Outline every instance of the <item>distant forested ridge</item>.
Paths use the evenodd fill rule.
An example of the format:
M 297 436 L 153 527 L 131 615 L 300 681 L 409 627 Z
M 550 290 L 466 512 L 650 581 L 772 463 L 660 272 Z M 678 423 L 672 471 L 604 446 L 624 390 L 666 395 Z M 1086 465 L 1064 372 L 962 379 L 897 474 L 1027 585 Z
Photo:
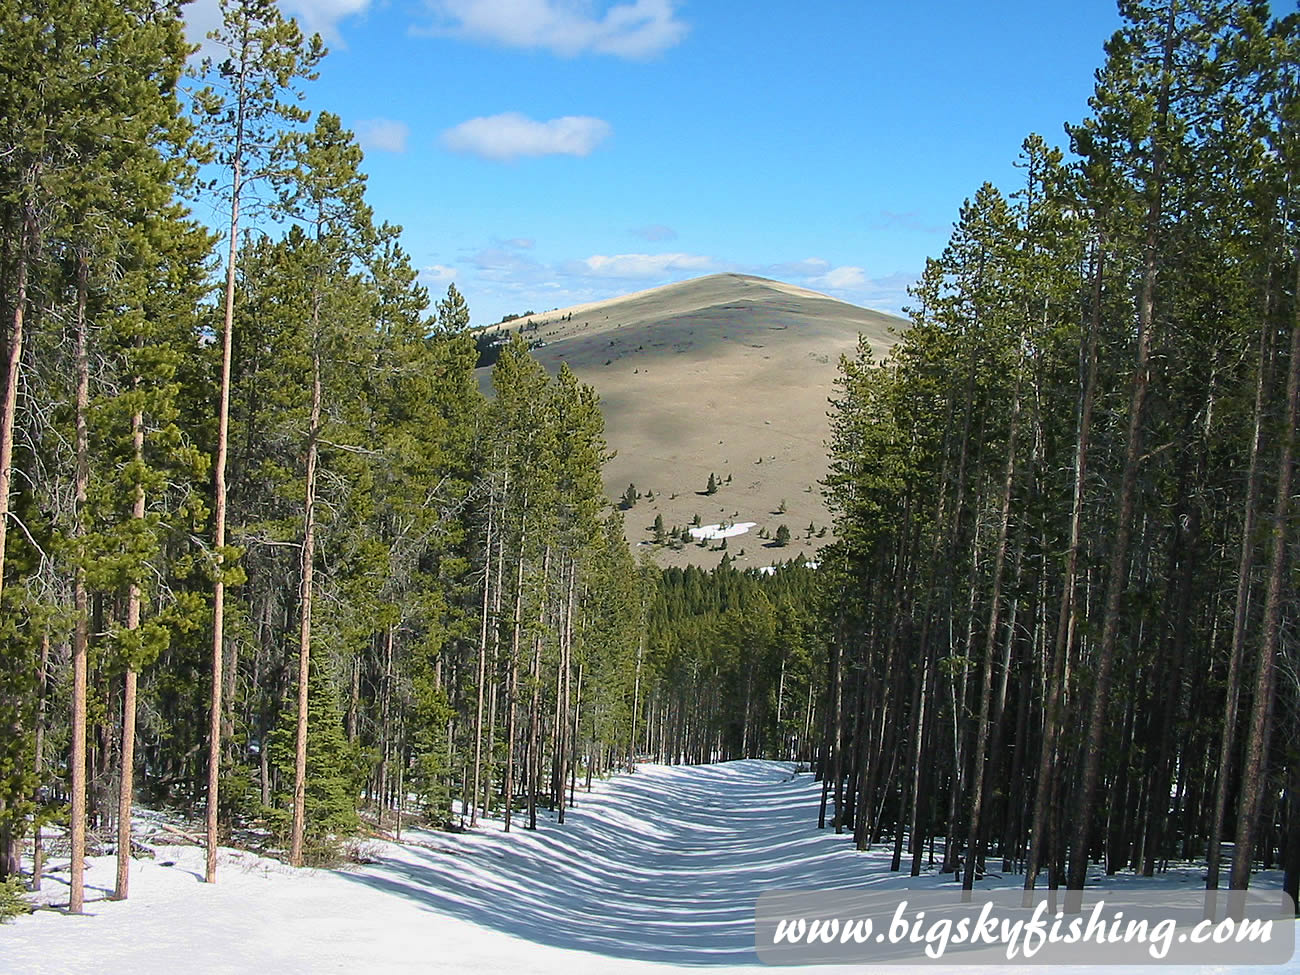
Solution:
M 831 470 L 826 483 L 840 541 L 821 555 L 829 599 L 828 723 L 820 757 L 835 829 L 853 831 L 860 848 L 888 836 L 916 874 L 939 836 L 943 870 L 961 870 L 966 888 L 985 871 L 1027 870 L 1025 882 L 1082 887 L 1092 870 L 1154 872 L 1174 861 L 1209 857 L 1208 886 L 1221 884 L 1221 844 L 1232 844 L 1230 887 L 1246 887 L 1252 864 L 1284 868 L 1293 897 L 1300 877 L 1300 723 L 1295 456 L 1300 368 L 1300 207 L 1300 19 L 1272 19 L 1266 3 L 1155 0 L 1119 3 L 1125 26 L 1108 42 L 1087 119 L 1067 127 L 1070 158 L 1036 135 L 1023 142 L 1017 186 L 982 185 L 961 209 L 948 245 L 912 290 L 911 327 L 883 363 L 865 346 L 843 365 L 832 414 Z

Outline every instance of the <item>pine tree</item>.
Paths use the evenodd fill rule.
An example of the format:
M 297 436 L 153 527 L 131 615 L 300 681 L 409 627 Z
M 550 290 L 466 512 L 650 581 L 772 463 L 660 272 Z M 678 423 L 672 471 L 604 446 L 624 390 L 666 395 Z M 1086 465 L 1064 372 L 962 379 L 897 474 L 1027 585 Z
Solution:
M 307 762 L 302 801 L 303 813 L 300 858 L 310 856 L 329 857 L 331 837 L 345 836 L 355 831 L 359 823 L 356 806 L 361 781 L 359 749 L 344 734 L 342 713 L 333 683 L 318 665 L 313 664 L 310 679 Z M 279 724 L 269 743 L 271 762 L 277 768 L 288 774 L 297 764 L 298 711 L 296 703 L 284 711 Z M 280 813 L 276 818 L 282 832 L 293 831 L 292 821 L 298 803 L 296 774 L 294 794 L 288 797 L 289 811 Z
M 437 303 L 436 318 L 439 332 L 445 335 L 459 334 L 469 328 L 470 316 L 468 305 L 463 297 L 452 282 L 448 287 L 445 298 Z
M 365 177 L 360 173 L 361 151 L 335 114 L 320 113 L 315 128 L 300 142 L 292 187 L 285 205 L 310 227 L 310 236 L 300 239 L 308 267 L 308 333 L 305 338 L 310 364 L 311 388 L 306 438 L 300 602 L 298 690 L 294 800 L 290 861 L 297 866 L 302 864 L 307 765 L 308 703 L 316 541 L 316 502 L 320 441 L 323 432 L 324 358 L 350 342 L 349 329 L 360 325 L 347 314 L 347 296 L 330 293 L 339 281 L 347 282 L 349 273 L 373 242 L 375 234 L 363 196 Z
M 72 572 L 74 600 L 72 736 L 70 761 L 71 911 L 81 911 L 88 784 L 85 745 L 92 639 L 85 616 L 95 588 L 103 588 L 105 577 L 144 576 L 148 544 L 130 540 L 149 534 L 139 504 L 128 518 L 134 523 L 103 532 L 105 482 L 116 475 L 97 447 L 102 426 L 142 405 L 129 389 L 141 373 L 112 374 L 121 361 L 123 344 L 136 345 L 145 364 L 158 356 L 139 326 L 150 302 L 149 289 L 170 295 L 169 281 L 150 279 L 168 264 L 155 257 L 169 235 L 187 236 L 171 193 L 189 171 L 180 155 L 189 131 L 180 119 L 175 87 L 186 51 L 175 9 L 150 4 L 122 3 L 42 10 L 14 25 L 38 53 L 50 43 L 61 63 L 41 67 L 59 80 L 35 94 L 37 104 L 27 105 L 44 128 L 37 143 L 21 141 L 13 147 L 19 167 L 28 162 L 48 172 L 20 193 L 19 206 L 28 206 L 38 185 L 60 199 L 35 228 L 28 223 L 18 261 L 20 283 L 38 276 L 58 317 L 69 323 L 70 371 L 62 378 L 49 371 L 31 384 L 38 399 L 58 388 L 71 391 L 73 424 L 72 504 L 51 520 L 76 553 Z M 64 469 L 57 466 L 52 484 L 37 483 L 29 503 L 40 505 L 68 486 L 56 483 Z M 20 354 L 25 295 L 16 311 L 10 352 Z M 29 444 L 38 457 L 48 445 L 39 426 L 30 431 Z M 134 716 L 129 707 L 123 723 L 123 739 L 129 744 Z M 130 771 L 125 771 L 123 805 L 129 811 Z M 98 367 L 93 395 L 90 368 L 92 359 Z M 128 698 L 134 664 L 128 663 Z M 108 551 L 117 544 L 127 548 L 126 553 Z M 117 888 L 125 894 L 124 870 Z M 177 263 L 177 281 L 186 276 Z
M 223 677 L 222 671 L 226 564 L 237 554 L 226 550 L 227 489 L 226 485 L 232 349 L 235 315 L 236 260 L 242 207 L 258 182 L 275 178 L 285 170 L 286 151 L 291 147 L 290 127 L 307 121 L 306 110 L 282 100 L 298 79 L 314 79 L 314 67 L 325 54 L 319 35 L 305 41 L 295 21 L 283 19 L 273 0 L 222 0 L 223 23 L 210 38 L 226 51 L 226 57 L 215 66 L 210 58 L 203 63 L 203 73 L 215 80 L 194 95 L 203 135 L 214 145 L 216 162 L 231 175 L 225 198 L 229 204 L 229 220 L 215 473 L 214 526 L 213 638 L 208 786 L 206 882 L 215 882 Z

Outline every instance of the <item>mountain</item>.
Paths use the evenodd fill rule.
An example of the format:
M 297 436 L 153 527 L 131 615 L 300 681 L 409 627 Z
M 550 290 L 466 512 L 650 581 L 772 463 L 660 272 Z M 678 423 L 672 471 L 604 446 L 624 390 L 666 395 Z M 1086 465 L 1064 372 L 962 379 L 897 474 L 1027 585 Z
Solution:
M 827 410 L 841 354 L 852 354 L 860 332 L 882 356 L 907 322 L 894 316 L 848 304 L 807 289 L 748 275 L 716 274 L 603 301 L 527 316 L 493 328 L 498 332 L 522 330 L 540 362 L 553 374 L 564 361 L 600 394 L 608 444 L 616 454 L 603 472 L 610 499 L 618 504 L 631 483 L 644 497 L 624 514 L 634 551 L 651 551 L 659 564 L 715 566 L 722 556 L 717 540 L 688 544 L 679 550 L 652 545 L 652 526 L 658 513 L 668 529 L 689 526 L 697 514 L 702 525 L 734 525 L 726 549 L 742 569 L 812 554 L 829 539 L 830 518 L 817 486 L 826 469 Z M 782 523 L 791 531 L 791 544 L 780 548 L 757 533 L 775 536 Z M 490 366 L 480 369 L 480 382 L 490 388 Z M 706 493 L 710 475 L 715 475 L 716 493 Z

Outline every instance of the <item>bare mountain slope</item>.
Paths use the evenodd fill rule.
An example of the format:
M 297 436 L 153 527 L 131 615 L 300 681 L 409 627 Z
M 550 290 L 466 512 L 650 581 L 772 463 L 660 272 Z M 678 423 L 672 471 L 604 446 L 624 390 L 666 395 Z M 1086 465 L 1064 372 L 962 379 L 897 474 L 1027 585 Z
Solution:
M 862 332 L 880 356 L 891 346 L 903 320 L 779 282 L 738 274 L 717 274 L 592 304 L 580 305 L 509 322 L 509 329 L 523 329 L 541 363 L 554 374 L 563 360 L 600 394 L 608 444 L 617 455 L 605 466 L 605 484 L 612 500 L 619 501 L 631 482 L 645 497 L 625 513 L 629 538 L 637 551 L 652 551 L 660 564 L 713 566 L 722 558 L 717 539 L 678 548 L 651 546 L 653 521 L 660 513 L 667 528 L 688 527 L 697 513 L 702 525 L 755 523 L 749 531 L 728 537 L 725 550 L 744 568 L 812 554 L 831 537 L 816 536 L 830 521 L 817 484 L 826 471 L 827 406 L 841 353 L 852 353 Z M 758 533 L 774 536 L 784 523 L 793 535 L 789 546 L 777 547 Z M 710 474 L 716 474 L 718 492 L 704 495 Z M 490 386 L 489 368 L 479 378 Z

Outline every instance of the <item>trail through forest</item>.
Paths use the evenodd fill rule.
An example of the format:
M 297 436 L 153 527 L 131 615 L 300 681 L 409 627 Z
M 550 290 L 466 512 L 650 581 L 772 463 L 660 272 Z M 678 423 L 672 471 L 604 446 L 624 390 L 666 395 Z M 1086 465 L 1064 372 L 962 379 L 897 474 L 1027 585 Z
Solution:
M 143 973 L 279 971 L 470 972 L 650 972 L 685 966 L 721 971 L 759 968 L 754 951 L 754 903 L 761 890 L 953 886 L 952 876 L 931 873 L 915 879 L 888 872 L 888 844 L 864 855 L 854 852 L 850 836 L 815 829 L 819 785 L 789 763 L 750 760 L 707 766 L 645 766 L 580 792 L 563 828 L 542 816 L 536 832 L 516 829 L 506 835 L 495 820 L 467 833 L 410 832 L 401 844 L 375 841 L 369 848 L 376 862 L 343 870 L 294 870 L 274 860 L 223 848 L 224 867 L 217 885 L 202 884 L 202 848 L 159 846 L 156 859 L 137 861 L 131 901 L 111 903 L 112 857 L 93 858 L 87 874 L 87 917 L 44 911 L 0 929 L 0 971 L 35 973 L 86 969 Z M 46 888 L 66 903 L 67 860 L 57 861 Z M 1173 870 L 1157 884 L 1196 884 L 1200 870 Z M 1018 887 L 1019 878 L 988 877 L 982 887 Z

